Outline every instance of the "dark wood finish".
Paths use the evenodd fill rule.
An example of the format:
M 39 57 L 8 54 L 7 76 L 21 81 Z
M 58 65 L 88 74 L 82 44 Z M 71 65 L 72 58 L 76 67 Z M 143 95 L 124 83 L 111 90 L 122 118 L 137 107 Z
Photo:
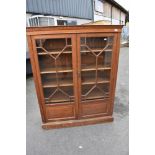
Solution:
M 58 105 L 52 106 L 48 106 L 46 107 L 47 115 L 47 119 L 49 120 L 53 120 L 67 118 L 75 118 L 75 109 L 73 105 L 67 104 L 66 105 L 62 105 L 56 106 Z
M 68 33 L 66 34 L 85 33 L 89 33 L 100 32 L 100 33 L 104 32 L 111 33 L 109 32 L 114 33 L 118 33 L 118 32 L 120 33 L 123 26 L 121 25 L 83 25 L 79 26 L 58 26 L 42 27 L 28 27 L 27 30 L 27 35 L 38 35 L 39 37 L 40 38 L 39 34 L 40 35 L 45 34 L 63 34 L 61 33 L 65 34 Z
M 29 45 L 30 59 L 32 68 L 34 81 L 37 94 L 39 104 L 42 120 L 42 122 L 47 122 L 45 114 L 46 114 L 45 111 L 45 110 L 42 100 L 44 98 L 41 98 L 41 93 L 39 87 L 40 87 L 39 84 L 37 74 L 36 65 L 34 57 L 34 53 L 33 50 L 34 52 L 33 46 L 32 39 L 31 41 L 31 36 L 27 36 L 28 44 Z
M 113 117 L 111 116 L 108 116 L 104 117 L 98 117 L 94 118 L 82 119 L 73 120 L 59 121 L 60 122 L 56 121 L 56 122 L 43 123 L 42 126 L 43 129 L 52 129 L 50 128 L 54 129 L 57 128 L 72 127 L 78 126 L 89 125 L 100 123 L 111 122 L 113 121 Z
M 122 26 L 118 25 L 84 25 L 80 26 L 63 26 L 41 27 L 33 27 L 27 28 L 27 36 L 33 73 L 36 90 L 43 124 L 42 126 L 44 129 L 65 127 L 85 125 L 113 121 L 112 113 L 113 113 L 114 100 L 119 56 L 120 40 L 120 35 Z

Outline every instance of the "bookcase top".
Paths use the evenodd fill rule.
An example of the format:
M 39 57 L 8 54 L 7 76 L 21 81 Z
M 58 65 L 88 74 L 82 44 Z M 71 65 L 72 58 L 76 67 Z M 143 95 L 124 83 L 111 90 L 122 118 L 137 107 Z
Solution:
M 52 34 L 69 33 L 82 33 L 99 32 L 106 32 L 117 33 L 121 33 L 123 25 L 79 25 L 75 26 L 57 26 L 35 27 L 27 27 L 26 30 L 27 35 L 31 35 L 48 34 Z

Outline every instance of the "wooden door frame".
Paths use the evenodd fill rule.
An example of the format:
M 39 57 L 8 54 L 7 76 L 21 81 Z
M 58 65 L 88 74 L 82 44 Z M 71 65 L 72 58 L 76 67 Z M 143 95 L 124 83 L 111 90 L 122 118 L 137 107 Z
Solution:
M 73 119 L 78 117 L 78 103 L 77 87 L 77 67 L 76 63 L 77 59 L 76 44 L 76 34 L 51 34 L 47 35 L 38 35 L 28 36 L 28 41 L 32 43 L 28 44 L 32 46 L 33 47 L 29 47 L 30 51 L 30 55 L 32 67 L 35 83 L 35 85 L 37 93 L 40 109 L 42 119 L 43 123 L 45 123 L 50 121 L 52 121 L 47 118 L 46 107 L 51 107 L 63 105 L 68 105 L 72 103 L 49 104 L 45 104 L 44 95 L 43 91 L 41 78 L 40 71 L 39 62 L 37 53 L 35 40 L 38 39 L 42 39 L 63 38 L 71 38 L 72 46 L 72 56 L 73 80 L 73 87 L 75 99 L 73 104 L 72 104 L 74 108 L 74 117 L 68 118 L 52 119 L 55 120 L 64 120 Z
M 118 69 L 119 59 L 120 45 L 121 37 L 120 33 L 115 33 L 115 40 L 113 50 L 114 50 L 112 58 L 112 74 L 111 72 L 112 79 L 111 84 L 112 82 L 111 87 L 112 87 L 111 90 L 111 101 L 112 99 L 109 109 L 108 114 L 111 115 L 113 114 L 114 105 L 115 95 L 116 86 L 117 78 Z
M 34 49 L 32 36 L 30 35 L 28 36 L 27 37 L 28 44 L 29 46 L 30 60 L 32 68 L 33 76 L 36 90 L 37 94 L 38 101 L 40 109 L 41 116 L 42 120 L 43 123 L 47 122 L 46 113 L 45 106 L 43 105 L 41 93 L 40 87 L 41 87 L 38 80 L 38 71 L 37 69 L 35 60 L 36 60 L 34 53 Z
M 77 117 L 81 118 L 82 116 L 82 109 L 81 92 L 81 63 L 80 46 L 80 38 L 83 37 L 103 37 L 112 36 L 114 37 L 112 53 L 111 64 L 110 84 L 110 98 L 108 102 L 107 112 L 103 114 L 93 114 L 87 117 L 92 117 L 96 115 L 97 116 L 110 115 L 112 113 L 113 109 L 113 104 L 115 92 L 116 78 L 117 74 L 117 70 L 116 65 L 118 61 L 118 53 L 119 47 L 117 47 L 118 39 L 119 34 L 117 33 L 107 33 L 103 32 L 103 33 L 94 32 L 92 33 L 85 33 L 77 34 L 77 58 L 78 72 L 77 77 L 78 75 L 78 102 L 79 116 Z M 104 102 L 102 103 L 107 102 L 106 98 Z M 100 100 L 96 100 L 97 102 Z M 113 63 L 114 62 L 116 63 Z M 94 101 L 95 103 L 95 100 Z

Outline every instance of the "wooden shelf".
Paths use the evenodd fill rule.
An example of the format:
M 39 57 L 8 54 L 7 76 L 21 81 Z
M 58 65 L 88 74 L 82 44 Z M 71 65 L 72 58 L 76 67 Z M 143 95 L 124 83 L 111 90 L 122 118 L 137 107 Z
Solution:
M 64 87 L 74 86 L 73 85 L 73 81 L 66 79 L 68 80 L 60 80 L 59 82 L 59 86 Z M 42 83 L 43 87 L 44 88 L 50 88 L 57 87 L 56 81 L 47 81 Z M 88 78 L 90 79 L 88 79 L 83 82 L 80 83 L 83 85 L 88 85 L 95 84 L 95 82 L 94 78 L 92 79 Z M 101 78 L 98 78 L 98 82 L 96 83 L 101 84 L 106 83 L 110 83 L 110 80 L 106 80 Z
M 112 42 L 110 42 L 104 46 L 106 46 L 108 45 L 108 46 L 112 46 L 113 44 Z M 86 44 L 82 44 L 79 46 L 86 47 L 87 45 Z M 89 45 L 88 45 L 89 46 Z M 103 48 L 104 48 L 104 47 Z
M 65 51 L 64 49 L 63 53 L 72 53 L 72 50 L 70 49 L 67 50 L 67 48 L 73 48 L 72 47 L 72 45 L 68 45 L 67 47 L 66 45 L 66 48 L 65 47 L 59 49 L 47 50 L 47 52 L 46 52 L 41 48 L 43 47 L 37 47 L 37 48 L 39 51 L 37 52 L 39 56 L 40 55 L 44 55 L 53 54 L 57 54 L 61 53 L 64 48 L 65 48 Z M 46 49 L 45 48 L 45 50 L 46 50 Z M 41 50 L 42 51 L 40 51 L 40 50 Z
M 38 52 L 38 55 L 45 55 L 52 54 L 52 55 L 61 53 L 61 51 L 51 51 L 53 52 L 49 51 L 48 53 L 44 52 Z M 71 51 L 64 51 L 63 54 L 71 54 L 73 52 Z
M 62 51 L 49 51 L 48 53 L 44 52 L 38 52 L 38 55 L 45 55 L 51 54 L 55 55 L 53 54 L 58 54 Z M 96 52 L 100 52 L 104 50 L 102 49 L 92 49 L 93 52 L 95 53 Z M 79 52 L 84 53 L 89 53 L 92 51 L 86 50 L 82 50 Z M 104 52 L 112 52 L 112 49 L 110 48 L 106 49 L 105 48 Z M 70 54 L 73 52 L 71 51 L 64 51 L 63 54 Z
M 73 81 L 72 81 L 68 79 L 66 80 L 59 80 L 59 86 L 65 87 L 66 86 L 73 86 Z M 47 82 L 43 82 L 43 88 L 48 88 L 57 87 L 56 81 L 45 81 Z
M 87 80 L 83 81 L 82 80 L 82 85 L 86 85 L 95 84 L 95 78 L 90 79 L 92 78 L 88 78 Z M 103 83 L 110 83 L 110 80 L 106 80 L 102 78 L 98 78 L 97 81 L 97 83 L 100 83 L 98 84 Z
M 40 74 L 41 73 L 42 74 L 55 73 L 56 73 L 56 68 L 41 68 Z M 68 72 L 72 72 L 73 71 L 71 67 L 59 67 L 58 70 L 59 73 Z
M 103 49 L 97 48 L 96 49 L 92 49 L 92 50 L 94 53 L 97 52 L 102 52 L 100 51 L 106 52 L 111 52 L 113 50 L 110 48 L 106 49 L 103 51 Z M 82 50 L 79 52 L 84 53 L 90 53 L 92 51 L 88 50 Z
M 40 72 L 41 74 L 56 73 L 56 68 L 42 68 Z M 73 71 L 71 67 L 59 67 L 58 70 L 59 73 L 68 72 L 72 72 Z M 96 67 L 94 66 L 85 66 L 83 67 L 82 67 L 81 71 L 91 71 L 96 70 Z M 111 67 L 107 67 L 100 65 L 99 64 L 97 70 L 111 70 Z
M 96 93 L 91 93 L 91 95 L 89 95 L 86 97 L 82 96 L 82 100 L 84 100 L 82 101 L 87 100 L 99 99 L 103 98 L 101 99 L 106 98 L 108 97 L 108 93 L 105 97 L 103 94 L 99 94 L 95 92 Z
M 49 100 L 48 98 L 45 98 L 45 102 L 48 104 L 49 103 L 60 103 L 60 104 L 64 102 L 73 102 L 75 100 L 73 99 L 53 99 Z
M 96 70 L 96 66 L 85 66 L 81 68 L 81 71 L 89 71 Z M 111 70 L 111 67 L 107 67 L 100 65 L 99 64 L 97 70 Z

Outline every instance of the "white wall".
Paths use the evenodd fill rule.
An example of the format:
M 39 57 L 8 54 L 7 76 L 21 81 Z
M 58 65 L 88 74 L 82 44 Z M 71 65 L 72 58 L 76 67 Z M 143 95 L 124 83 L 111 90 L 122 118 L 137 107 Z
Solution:
M 104 20 L 104 16 L 99 15 L 95 13 L 94 16 L 94 21 Z
M 120 21 L 116 19 L 112 19 L 112 24 L 115 25 L 120 25 Z
M 125 26 L 125 20 L 126 16 L 125 13 L 121 12 L 121 23 L 123 21 L 122 25 L 123 23 Z
M 108 3 L 108 1 L 105 1 L 103 4 L 103 13 L 96 12 L 94 8 L 94 21 L 104 20 L 109 21 L 111 22 L 111 14 L 110 16 L 111 8 L 111 4 Z M 112 7 L 112 17 L 113 17 L 112 19 L 112 24 L 115 25 L 125 24 L 125 16 L 126 16 L 124 12 L 121 12 L 121 24 L 120 21 L 120 10 L 118 8 L 114 7 Z M 104 14 L 104 11 L 109 11 L 110 9 L 110 12 L 105 12 Z M 97 0 L 93 0 L 95 1 Z
M 94 21 L 104 20 L 109 21 L 111 22 L 111 18 L 110 18 L 103 16 L 99 15 L 95 13 L 94 16 Z M 120 25 L 120 20 L 116 19 L 112 19 L 112 24 L 116 25 Z M 123 24 L 125 24 L 125 13 L 124 15 L 121 19 L 121 21 L 123 21 L 122 25 Z M 122 15 L 121 14 L 121 16 L 122 16 Z
M 104 20 L 106 20 L 110 22 L 111 22 L 111 18 L 107 17 L 104 17 Z
M 103 16 L 102 16 L 95 14 L 94 15 L 94 21 L 104 20 L 107 21 L 111 22 L 111 18 Z

